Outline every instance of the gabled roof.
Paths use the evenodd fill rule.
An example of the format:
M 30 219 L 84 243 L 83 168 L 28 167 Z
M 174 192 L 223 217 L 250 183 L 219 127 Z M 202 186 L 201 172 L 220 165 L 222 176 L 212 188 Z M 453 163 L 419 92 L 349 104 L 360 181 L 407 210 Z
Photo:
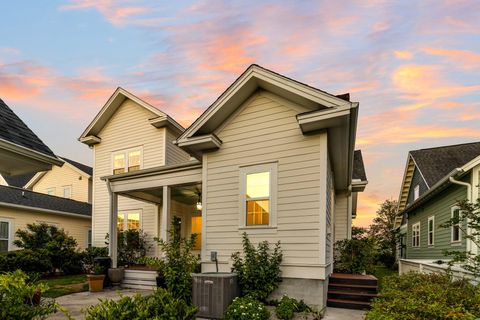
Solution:
M 418 169 L 424 178 L 427 185 L 430 188 L 453 170 L 461 167 L 473 159 L 480 155 L 480 142 L 472 142 L 474 143 L 469 143 L 454 145 L 431 148 L 409 151 Z
M 91 176 L 93 175 L 93 168 L 89 166 L 83 164 L 72 160 L 64 157 L 60 157 L 61 159 L 75 167 L 85 173 Z
M 4 179 L 8 184 L 10 186 L 23 188 L 30 180 L 36 173 L 29 173 L 27 174 L 15 176 L 3 176 Z
M 97 136 L 99 133 L 121 105 L 126 99 L 130 99 L 153 114 L 150 120 L 150 124 L 158 128 L 163 127 L 168 127 L 179 134 L 184 131 L 184 128 L 168 115 L 145 101 L 139 98 L 121 87 L 118 87 L 90 124 L 88 126 L 78 140 L 88 145 L 92 145 L 100 142 L 102 140 Z
M 45 212 L 54 214 L 76 216 L 88 218 L 91 218 L 92 207 L 91 204 L 87 203 L 45 194 L 35 192 L 21 188 L 5 186 L 0 186 L 0 206 L 4 206 L 17 208 L 21 208 L 29 210 Z
M 367 178 L 364 165 L 362 154 L 361 150 L 355 150 L 354 155 L 354 157 L 352 179 L 363 181 L 367 181 Z
M 49 147 L 44 144 L 38 137 L 12 110 L 1 98 L 0 101 L 0 148 L 2 152 L 0 152 L 0 171 L 2 171 L 7 175 L 15 175 L 22 174 L 43 169 L 47 171 L 53 164 L 62 166 L 63 162 L 56 157 Z

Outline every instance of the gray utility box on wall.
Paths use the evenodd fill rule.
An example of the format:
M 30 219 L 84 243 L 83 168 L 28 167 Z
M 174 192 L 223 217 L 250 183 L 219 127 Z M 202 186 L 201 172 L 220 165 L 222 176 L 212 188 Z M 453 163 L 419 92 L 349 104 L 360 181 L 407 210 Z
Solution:
M 235 273 L 213 273 L 207 273 L 193 274 L 193 303 L 198 308 L 197 317 L 213 319 L 222 319 L 225 311 L 228 306 L 239 294 L 239 290 L 237 276 Z

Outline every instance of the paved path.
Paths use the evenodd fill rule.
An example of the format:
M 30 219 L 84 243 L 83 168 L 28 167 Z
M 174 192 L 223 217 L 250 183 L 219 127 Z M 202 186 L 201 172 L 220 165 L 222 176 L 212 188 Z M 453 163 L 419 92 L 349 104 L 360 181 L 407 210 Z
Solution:
M 328 307 L 327 310 L 325 317 L 321 320 L 363 320 L 365 316 L 365 311 L 336 308 Z
M 82 309 L 85 309 L 89 306 L 94 305 L 99 303 L 99 299 L 112 299 L 116 300 L 120 299 L 119 293 L 125 296 L 131 296 L 138 292 L 143 295 L 153 293 L 149 290 L 142 290 L 122 289 L 119 290 L 104 290 L 104 291 L 95 293 L 85 292 L 76 293 L 59 297 L 55 299 L 60 306 L 68 310 L 69 314 L 76 320 L 80 320 L 85 318 Z M 61 312 L 57 312 L 57 313 L 47 318 L 51 320 L 69 319 Z

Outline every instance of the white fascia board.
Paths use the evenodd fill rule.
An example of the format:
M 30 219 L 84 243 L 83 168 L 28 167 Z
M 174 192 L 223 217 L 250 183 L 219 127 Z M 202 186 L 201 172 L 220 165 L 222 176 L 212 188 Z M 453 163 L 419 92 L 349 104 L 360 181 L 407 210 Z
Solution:
M 50 156 L 43 153 L 11 142 L 0 138 L 0 149 L 4 149 L 13 153 L 15 153 L 29 158 L 46 164 L 53 165 L 62 166 L 64 162 L 56 157 Z

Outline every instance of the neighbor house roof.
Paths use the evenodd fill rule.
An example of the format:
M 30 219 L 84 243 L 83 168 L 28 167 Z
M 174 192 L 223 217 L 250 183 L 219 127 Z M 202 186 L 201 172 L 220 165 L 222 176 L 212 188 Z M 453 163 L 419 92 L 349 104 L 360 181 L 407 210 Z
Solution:
M 93 174 L 93 168 L 89 166 L 83 164 L 72 160 L 64 157 L 60 157 L 61 159 L 77 168 L 78 169 L 90 175 L 91 177 Z
M 363 181 L 367 181 L 367 178 L 364 165 L 362 154 L 361 150 L 355 150 L 354 152 L 353 165 L 352 179 L 360 180 Z
M 23 174 L 25 175 L 11 176 L 3 176 L 4 180 L 8 183 L 9 186 L 19 187 L 21 188 L 25 186 L 33 177 L 36 173 L 34 171 L 33 173 Z
M 81 216 L 88 218 L 91 218 L 92 208 L 91 204 L 87 203 L 59 197 L 40 193 L 21 188 L 6 186 L 0 186 L 0 206 L 5 206 L 10 207 L 21 208 L 29 210 L 45 212 L 55 214 Z
M 418 169 L 421 173 L 427 185 L 430 188 L 453 170 L 461 167 L 473 159 L 480 155 L 480 142 L 476 142 L 472 143 L 469 143 L 431 148 L 409 151 Z

